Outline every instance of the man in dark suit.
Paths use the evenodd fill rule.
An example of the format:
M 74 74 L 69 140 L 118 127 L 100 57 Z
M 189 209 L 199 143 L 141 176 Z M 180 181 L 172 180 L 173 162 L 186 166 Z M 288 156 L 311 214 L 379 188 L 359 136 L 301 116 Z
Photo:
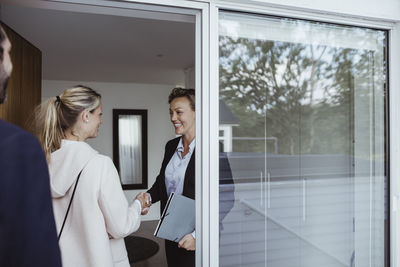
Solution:
M 61 261 L 51 201 L 48 169 L 46 159 L 39 143 L 35 137 L 18 127 L 0 120 L 0 266 L 15 267 L 25 266 L 56 267 L 61 266 Z M 9 53 L 11 45 L 3 29 L 0 26 L 0 103 L 5 102 L 7 82 L 12 70 L 12 65 Z

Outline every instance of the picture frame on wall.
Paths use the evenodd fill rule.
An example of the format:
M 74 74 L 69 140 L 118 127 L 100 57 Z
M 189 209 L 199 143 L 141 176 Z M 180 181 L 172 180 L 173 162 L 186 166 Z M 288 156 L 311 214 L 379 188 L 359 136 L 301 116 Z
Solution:
M 147 189 L 148 185 L 148 162 L 147 157 L 148 153 L 147 134 L 147 110 L 137 109 L 113 109 L 113 161 L 119 173 L 122 187 L 124 190 L 135 189 Z

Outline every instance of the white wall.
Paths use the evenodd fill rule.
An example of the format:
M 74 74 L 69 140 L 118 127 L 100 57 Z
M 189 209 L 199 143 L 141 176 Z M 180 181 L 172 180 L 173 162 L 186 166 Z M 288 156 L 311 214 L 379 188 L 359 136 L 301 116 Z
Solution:
M 123 109 L 148 109 L 148 182 L 149 188 L 153 184 L 161 166 L 165 145 L 167 141 L 175 137 L 172 125 L 169 120 L 169 116 L 167 99 L 170 92 L 174 85 L 136 84 L 87 82 L 73 81 L 65 81 L 43 80 L 42 85 L 42 98 L 45 99 L 58 95 L 65 89 L 78 84 L 86 85 L 96 90 L 102 95 L 103 113 L 103 124 L 101 125 L 98 137 L 94 139 L 88 140 L 88 143 L 102 154 L 106 155 L 112 158 L 113 151 L 112 136 L 112 109 L 116 108 Z M 142 220 L 154 220 L 159 218 L 159 202 L 150 208 L 150 212 Z M 124 190 L 125 194 L 130 202 L 139 192 L 145 190 Z

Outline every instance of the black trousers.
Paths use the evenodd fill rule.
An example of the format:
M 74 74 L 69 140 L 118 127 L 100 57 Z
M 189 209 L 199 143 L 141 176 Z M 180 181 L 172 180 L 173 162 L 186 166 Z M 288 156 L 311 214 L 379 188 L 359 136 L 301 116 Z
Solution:
M 168 266 L 169 267 L 195 267 L 195 251 L 188 251 L 182 248 L 178 248 L 178 243 L 167 240 L 165 240 L 165 247 Z

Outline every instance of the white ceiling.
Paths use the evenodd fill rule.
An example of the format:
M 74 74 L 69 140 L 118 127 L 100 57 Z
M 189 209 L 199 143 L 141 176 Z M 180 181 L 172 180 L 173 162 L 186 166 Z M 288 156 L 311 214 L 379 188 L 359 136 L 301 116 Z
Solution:
M 121 13 L 122 15 L 99 14 L 94 8 L 88 7 L 90 13 L 69 11 L 49 9 L 42 9 L 3 3 L 1 7 L 1 20 L 42 51 L 42 61 L 43 79 L 52 80 L 92 81 L 107 82 L 125 82 L 168 84 L 175 85 L 184 83 L 184 70 L 194 66 L 195 46 L 195 29 L 194 20 L 191 15 L 165 14 L 154 12 L 141 12 L 139 16 L 132 17 L 132 13 Z M 152 17 L 158 19 L 150 19 L 146 17 Z

